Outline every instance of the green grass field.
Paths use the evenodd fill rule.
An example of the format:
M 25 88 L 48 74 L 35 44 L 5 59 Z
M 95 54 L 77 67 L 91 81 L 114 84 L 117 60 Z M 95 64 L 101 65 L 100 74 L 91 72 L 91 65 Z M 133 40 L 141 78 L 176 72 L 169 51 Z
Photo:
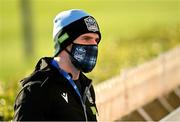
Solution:
M 17 92 L 20 88 L 18 83 L 20 79 L 31 73 L 38 59 L 44 56 L 52 56 L 54 51 L 53 46 L 52 34 L 53 20 L 56 14 L 63 10 L 75 8 L 83 9 L 95 16 L 95 17 L 99 23 L 102 34 L 102 39 L 99 48 L 99 54 L 97 66 L 93 72 L 86 75 L 94 79 L 94 85 L 121 73 L 121 70 L 135 66 L 156 57 L 160 54 L 175 47 L 180 44 L 180 0 L 53 0 L 31 0 L 32 14 L 31 20 L 33 27 L 34 56 L 30 57 L 27 60 L 24 55 L 22 28 L 23 28 L 20 4 L 20 0 L 0 0 L 0 120 L 10 120 L 12 117 L 12 106 Z

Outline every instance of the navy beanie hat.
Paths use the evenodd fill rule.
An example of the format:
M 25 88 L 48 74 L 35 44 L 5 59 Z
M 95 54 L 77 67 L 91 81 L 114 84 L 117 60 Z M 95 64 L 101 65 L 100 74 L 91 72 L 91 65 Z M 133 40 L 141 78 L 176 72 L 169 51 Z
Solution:
M 90 15 L 84 11 L 79 9 L 71 9 L 73 10 L 69 10 L 61 12 L 55 17 L 54 22 L 53 35 L 53 39 L 55 43 L 55 47 L 54 45 L 55 51 L 54 56 L 56 56 L 70 44 L 78 37 L 83 34 L 88 33 L 96 33 L 98 34 L 100 39 L 101 39 L 101 35 L 98 24 L 97 23 L 95 19 Z

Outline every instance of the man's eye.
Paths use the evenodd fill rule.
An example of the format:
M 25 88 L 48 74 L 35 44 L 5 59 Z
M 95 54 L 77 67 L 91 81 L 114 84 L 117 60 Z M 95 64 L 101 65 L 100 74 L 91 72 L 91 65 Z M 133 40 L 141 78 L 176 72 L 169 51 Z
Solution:
M 86 37 L 82 38 L 85 40 L 90 40 L 92 38 Z

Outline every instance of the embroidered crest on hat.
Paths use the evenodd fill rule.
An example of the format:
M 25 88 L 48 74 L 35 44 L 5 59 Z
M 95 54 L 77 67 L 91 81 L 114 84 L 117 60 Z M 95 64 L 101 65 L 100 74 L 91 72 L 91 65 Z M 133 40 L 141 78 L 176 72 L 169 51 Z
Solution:
M 89 16 L 89 17 L 84 19 L 86 25 L 88 30 L 91 31 L 95 32 L 98 31 L 99 31 L 97 24 L 95 19 Z

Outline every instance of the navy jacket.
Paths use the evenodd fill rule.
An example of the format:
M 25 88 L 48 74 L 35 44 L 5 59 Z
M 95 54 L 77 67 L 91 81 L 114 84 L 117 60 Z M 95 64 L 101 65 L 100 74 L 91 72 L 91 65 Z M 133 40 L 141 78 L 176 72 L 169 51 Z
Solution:
M 14 110 L 14 116 L 13 120 L 18 121 L 24 121 L 29 120 L 27 121 L 38 120 L 44 121 L 48 120 L 63 121 L 67 120 L 68 121 L 96 121 L 96 116 L 97 110 L 95 102 L 95 95 L 91 80 L 81 73 L 79 79 L 81 86 L 82 92 L 81 92 L 83 100 L 83 105 L 81 102 L 79 97 L 69 82 L 64 76 L 60 74 L 57 68 L 51 65 L 52 58 L 45 57 L 45 58 L 40 59 L 34 71 L 30 76 L 26 78 L 21 81 L 23 87 L 17 96 L 15 101 Z

